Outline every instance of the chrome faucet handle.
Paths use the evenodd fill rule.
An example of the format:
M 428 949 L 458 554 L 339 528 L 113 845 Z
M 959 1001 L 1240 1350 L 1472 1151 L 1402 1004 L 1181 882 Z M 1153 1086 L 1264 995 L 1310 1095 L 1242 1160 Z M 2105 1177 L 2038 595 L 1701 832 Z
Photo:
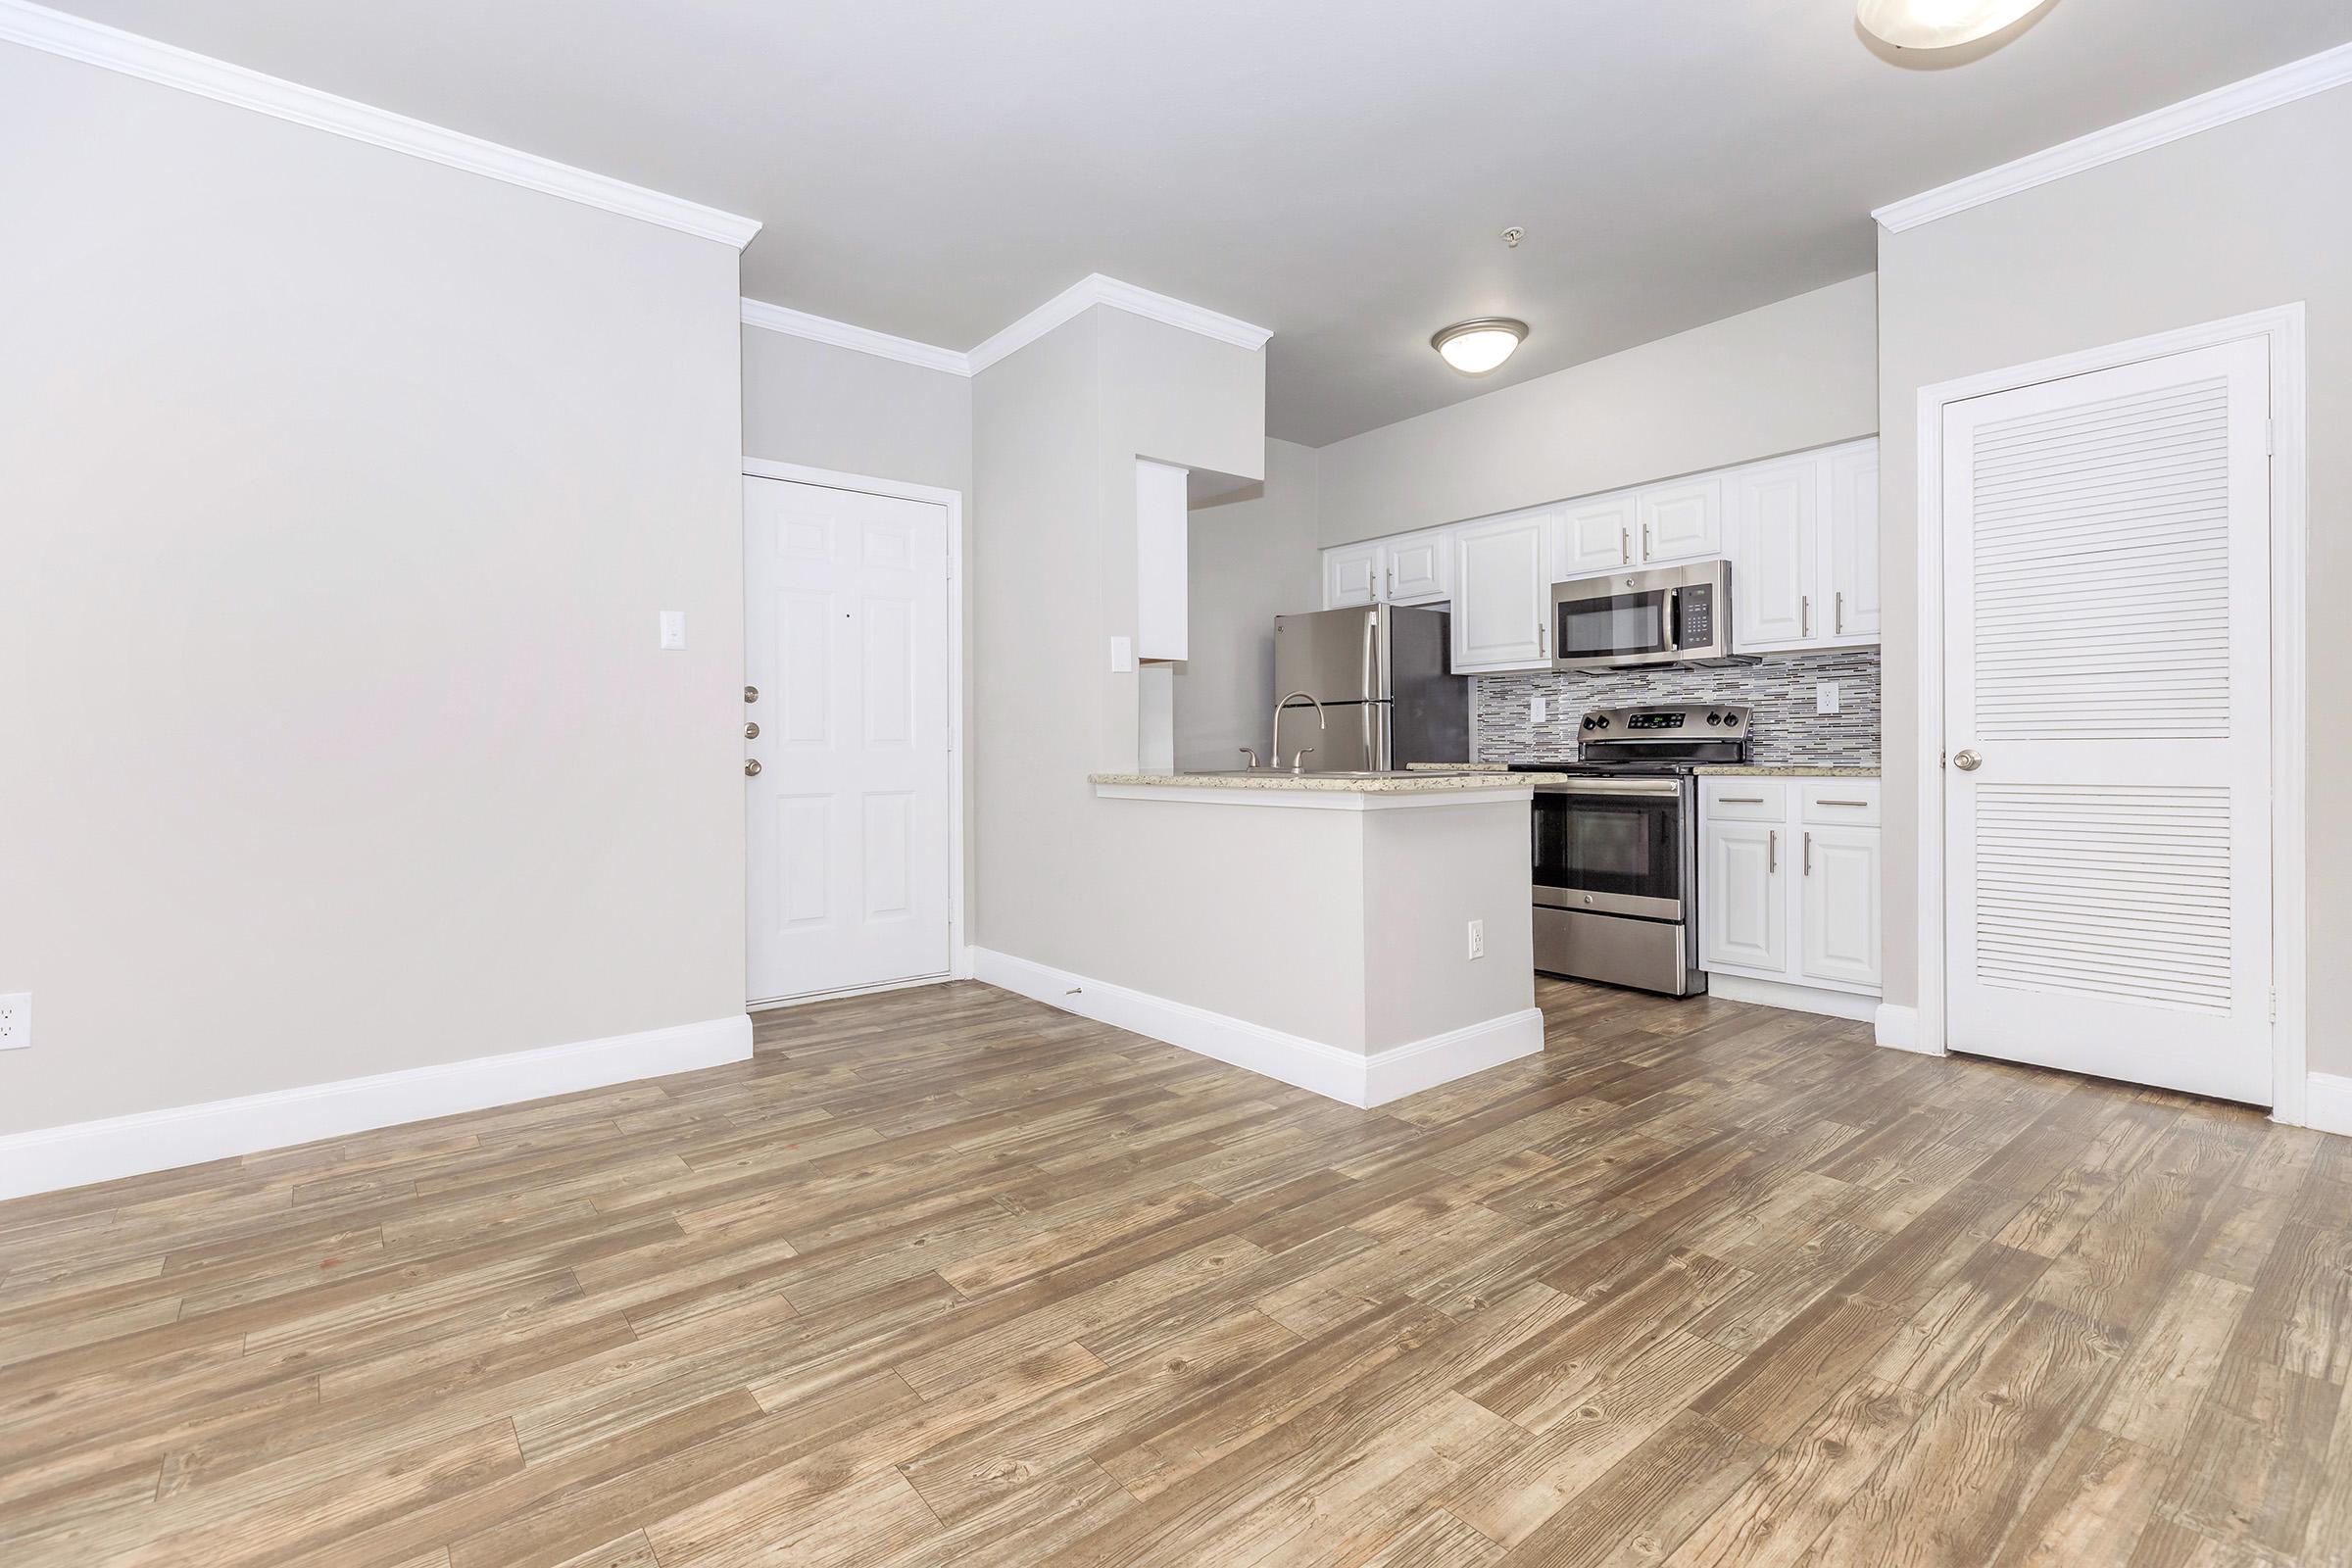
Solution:
M 1247 758 L 1250 770 L 1257 770 L 1260 765 L 1258 758 L 1254 748 L 1249 747 L 1236 748 Z
M 1317 749 L 1309 746 L 1295 749 L 1292 761 L 1291 770 L 1295 775 L 1303 773 L 1303 758 Z

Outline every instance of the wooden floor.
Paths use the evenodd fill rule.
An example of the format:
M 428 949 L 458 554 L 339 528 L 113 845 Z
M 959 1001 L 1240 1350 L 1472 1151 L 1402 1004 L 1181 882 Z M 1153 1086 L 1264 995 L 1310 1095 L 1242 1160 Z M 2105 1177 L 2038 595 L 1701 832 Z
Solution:
M 2030 1070 L 1878 1051 L 1856 1024 L 1546 983 L 1547 1054 L 1367 1113 L 968 983 L 765 1015 L 753 1063 L 0 1205 L 0 1563 L 684 1568 L 722 1564 L 2346 1564 L 2352 1557 L 2352 1142 L 2273 1128 L 2255 1113 Z

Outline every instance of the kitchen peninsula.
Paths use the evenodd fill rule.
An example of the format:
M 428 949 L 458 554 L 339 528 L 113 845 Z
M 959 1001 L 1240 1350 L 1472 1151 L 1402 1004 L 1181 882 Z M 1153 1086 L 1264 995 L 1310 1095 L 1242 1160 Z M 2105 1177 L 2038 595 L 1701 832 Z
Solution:
M 984 978 L 1359 1106 L 1376 1104 L 1543 1050 L 1543 1023 L 1534 1002 L 1531 923 L 1526 891 L 1532 786 L 1551 776 L 1424 772 L 1354 777 L 1263 771 L 1236 773 L 1090 773 L 1095 796 L 1118 805 L 1127 901 L 1103 915 L 1125 927 L 1130 964 L 1115 985 L 1001 959 Z

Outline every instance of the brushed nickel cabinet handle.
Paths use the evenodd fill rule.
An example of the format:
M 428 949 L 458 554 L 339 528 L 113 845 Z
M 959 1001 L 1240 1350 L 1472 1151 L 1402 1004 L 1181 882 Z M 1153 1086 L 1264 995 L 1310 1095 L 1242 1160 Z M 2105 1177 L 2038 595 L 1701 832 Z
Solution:
M 1751 798 L 1718 797 L 1717 805 L 1728 804 L 1760 805 L 1765 804 L 1764 798 Z
M 1827 807 L 1867 808 L 1869 803 L 1865 801 L 1824 798 L 1818 798 L 1815 804 Z
M 1808 878 L 1811 873 L 1811 858 L 1812 836 L 1809 831 L 1803 834 L 1802 868 L 1802 874 Z
M 1810 637 L 1810 602 L 1809 595 L 1800 596 L 1800 636 Z
M 1644 555 L 1645 559 L 1651 554 L 1654 548 L 1652 540 L 1651 524 L 1645 521 L 1642 527 Z
M 1834 599 L 1834 627 L 1836 635 L 1842 635 L 1842 590 L 1835 592 Z
M 1777 874 L 1777 829 L 1768 833 L 1768 875 Z
M 1630 527 L 1621 524 L 1621 564 L 1630 564 L 1632 559 L 1630 541 Z

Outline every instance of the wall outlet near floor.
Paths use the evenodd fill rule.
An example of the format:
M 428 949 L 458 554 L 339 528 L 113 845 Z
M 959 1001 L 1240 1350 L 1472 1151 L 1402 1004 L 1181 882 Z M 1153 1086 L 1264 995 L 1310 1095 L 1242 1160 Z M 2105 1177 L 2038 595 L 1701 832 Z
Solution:
M 0 994 L 0 1050 L 29 1048 L 32 1042 L 31 995 L 27 993 Z
M 1472 960 L 1483 958 L 1486 955 L 1486 942 L 1483 919 L 1472 919 L 1467 924 L 1467 957 Z
M 1840 711 L 1839 684 L 1836 681 L 1821 681 L 1816 683 L 1816 710 L 1818 714 L 1835 714 Z

